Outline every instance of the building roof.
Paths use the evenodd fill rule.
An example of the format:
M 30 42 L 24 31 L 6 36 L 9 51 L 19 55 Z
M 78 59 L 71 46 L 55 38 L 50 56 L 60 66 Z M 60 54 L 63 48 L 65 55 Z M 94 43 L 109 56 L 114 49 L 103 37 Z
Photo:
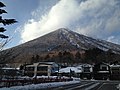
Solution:
M 31 65 L 26 65 L 29 66 L 36 66 L 44 64 L 45 65 L 54 65 L 55 67 L 59 67 L 57 66 L 59 65 L 54 62 L 39 62 L 35 63 Z
M 114 65 L 110 65 L 110 67 L 119 67 L 120 69 L 120 65 L 116 65 L 112 64 Z
M 76 72 L 74 73 L 79 73 L 83 71 L 79 68 L 75 67 L 65 67 L 67 68 L 63 68 L 59 70 L 59 73 L 70 73 L 70 70 Z

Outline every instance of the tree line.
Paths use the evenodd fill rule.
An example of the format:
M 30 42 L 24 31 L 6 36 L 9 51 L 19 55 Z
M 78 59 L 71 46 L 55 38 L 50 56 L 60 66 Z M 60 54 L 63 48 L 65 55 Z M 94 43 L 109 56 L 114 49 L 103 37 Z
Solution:
M 33 55 L 31 58 L 31 63 L 43 61 L 53 61 L 57 63 L 60 63 L 66 65 L 71 65 L 81 63 L 92 63 L 90 64 L 95 63 L 101 62 L 112 63 L 110 62 L 120 61 L 119 59 L 120 57 L 120 55 L 118 54 L 113 53 L 112 50 L 104 51 L 98 48 L 92 48 L 94 49 L 85 50 L 84 53 L 81 53 L 81 51 L 77 51 L 76 53 L 73 53 L 69 51 L 58 52 L 58 54 L 56 55 L 52 55 L 52 56 L 49 54 L 47 54 L 43 57 L 42 57 L 38 55 Z

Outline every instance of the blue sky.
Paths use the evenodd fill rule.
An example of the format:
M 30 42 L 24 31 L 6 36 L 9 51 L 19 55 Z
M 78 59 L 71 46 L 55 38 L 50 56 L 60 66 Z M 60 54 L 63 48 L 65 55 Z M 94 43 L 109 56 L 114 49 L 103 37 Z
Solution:
M 8 36 L 13 37 L 10 43 L 8 43 L 7 47 L 12 47 L 28 41 L 36 38 L 55 30 L 59 28 L 69 28 L 69 29 L 79 33 L 82 34 L 95 38 L 103 39 L 114 43 L 120 44 L 120 0 L 0 0 L 7 5 L 4 9 L 9 13 L 2 16 L 5 18 L 14 18 L 19 22 L 15 24 L 7 26 L 7 30 L 5 34 L 10 35 Z
M 27 20 L 31 18 L 31 15 L 30 15 L 32 11 L 33 11 L 39 6 L 39 2 L 40 1 L 36 0 L 36 3 L 35 1 L 33 5 L 33 0 L 0 0 L 7 6 L 2 9 L 5 9 L 8 13 L 9 14 L 4 14 L 3 17 L 6 18 L 15 18 L 18 22 L 18 23 L 11 25 L 9 25 L 5 27 L 7 30 L 5 33 L 7 35 L 11 37 L 9 38 L 13 38 L 11 40 L 7 45 L 7 47 L 11 47 L 15 46 L 19 44 L 21 38 L 20 38 L 21 36 L 20 31 L 21 33 L 20 29 L 18 32 L 17 27 L 18 29 L 21 25 L 25 25 L 24 24 Z

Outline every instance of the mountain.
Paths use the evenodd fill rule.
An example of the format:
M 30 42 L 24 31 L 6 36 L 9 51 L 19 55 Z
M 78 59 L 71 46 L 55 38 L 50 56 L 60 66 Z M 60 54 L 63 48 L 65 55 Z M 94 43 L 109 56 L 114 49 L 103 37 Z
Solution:
M 82 35 L 72 31 L 64 28 L 61 28 L 57 30 L 43 36 L 38 38 L 25 43 L 20 45 L 4 51 L 4 52 L 8 52 L 9 56 L 8 54 L 7 57 L 2 61 L 7 62 L 28 62 L 30 61 L 32 56 L 35 55 L 44 55 L 48 53 L 53 53 L 61 51 L 81 51 L 90 49 L 94 48 L 98 48 L 105 51 L 110 50 L 115 53 L 120 54 L 120 45 L 115 44 L 108 42 L 104 40 L 97 39 L 93 39 L 93 38 Z

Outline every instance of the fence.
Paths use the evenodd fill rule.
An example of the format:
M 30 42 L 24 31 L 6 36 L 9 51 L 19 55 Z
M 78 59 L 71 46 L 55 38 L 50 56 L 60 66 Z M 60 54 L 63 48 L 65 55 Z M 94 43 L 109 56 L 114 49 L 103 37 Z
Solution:
M 10 79 L 4 80 L 0 80 L 0 88 L 5 87 L 18 86 L 22 85 L 22 86 L 30 84 L 36 84 L 43 83 L 56 82 L 61 82 L 70 81 L 73 79 L 71 78 L 39 78 L 27 79 L 23 78 L 25 79 Z

